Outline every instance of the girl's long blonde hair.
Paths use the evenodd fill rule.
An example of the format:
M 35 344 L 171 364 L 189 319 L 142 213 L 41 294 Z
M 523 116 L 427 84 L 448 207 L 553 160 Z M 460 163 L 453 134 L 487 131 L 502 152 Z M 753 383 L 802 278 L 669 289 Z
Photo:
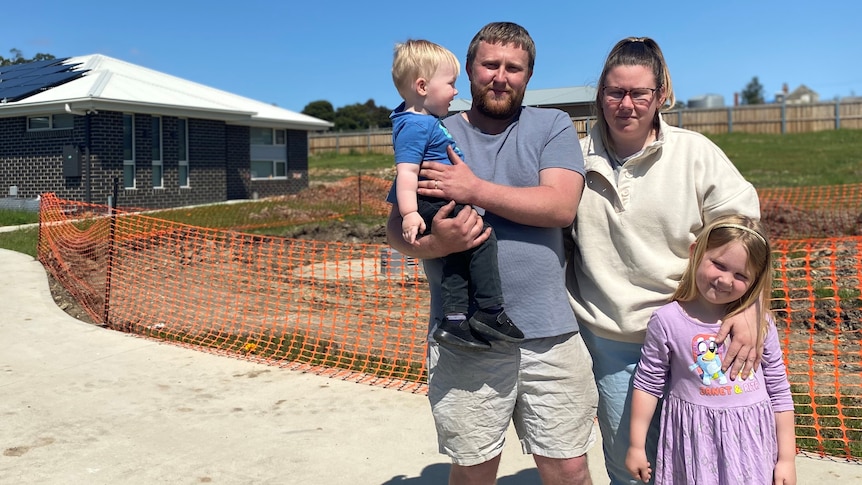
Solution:
M 759 221 L 749 217 L 740 215 L 730 215 L 717 218 L 703 230 L 696 240 L 693 252 L 677 289 L 670 299 L 677 301 L 691 301 L 697 298 L 696 273 L 706 251 L 720 247 L 731 242 L 740 242 L 748 253 L 748 268 L 752 276 L 752 282 L 747 291 L 741 298 L 727 304 L 725 319 L 739 313 L 753 304 L 761 303 L 763 309 L 757 321 L 758 328 L 762 335 L 766 332 L 769 312 L 767 305 L 771 295 L 773 261 L 771 248 L 765 230 Z

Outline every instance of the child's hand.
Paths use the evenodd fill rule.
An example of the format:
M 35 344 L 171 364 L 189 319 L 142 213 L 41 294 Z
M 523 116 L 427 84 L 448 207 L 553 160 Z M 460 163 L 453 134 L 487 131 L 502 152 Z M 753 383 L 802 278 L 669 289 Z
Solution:
M 642 482 L 649 482 L 652 471 L 650 467 L 650 464 L 647 459 L 645 449 L 630 446 L 627 453 L 625 461 L 625 466 L 634 478 Z
M 418 235 L 423 233 L 426 229 L 426 225 L 419 213 L 414 211 L 403 216 L 402 227 L 402 235 L 405 241 L 411 244 L 414 244 Z
M 776 464 L 774 471 L 773 485 L 796 485 L 797 483 L 795 464 L 795 460 L 779 460 Z

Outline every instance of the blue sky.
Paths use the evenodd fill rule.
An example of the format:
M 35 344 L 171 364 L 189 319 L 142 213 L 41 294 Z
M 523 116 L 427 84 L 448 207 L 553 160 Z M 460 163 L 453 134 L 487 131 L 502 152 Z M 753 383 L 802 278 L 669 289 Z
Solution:
M 59 58 L 99 53 L 297 112 L 314 100 L 329 100 L 335 108 L 372 99 L 379 105 L 394 108 L 400 102 L 390 76 L 393 45 L 409 38 L 425 38 L 451 49 L 463 63 L 469 40 L 488 21 L 514 21 L 526 27 L 536 41 L 538 54 L 530 89 L 595 85 L 605 57 L 615 42 L 626 36 L 651 36 L 659 42 L 669 64 L 678 101 L 706 94 L 720 94 L 727 105 L 757 75 L 769 101 L 785 82 L 792 91 L 802 83 L 819 93 L 822 100 L 862 94 L 862 59 L 856 34 L 862 14 L 862 3 L 857 0 L 806 2 L 790 0 L 702 2 L 698 1 L 631 2 L 513 1 L 478 2 L 328 1 L 323 0 L 215 2 L 153 0 L 144 2 L 42 0 L 37 8 L 25 8 L 5 17 L 0 32 L 0 56 L 9 57 L 9 49 L 19 48 L 26 58 L 43 51 Z M 458 97 L 469 98 L 469 87 L 462 67 Z

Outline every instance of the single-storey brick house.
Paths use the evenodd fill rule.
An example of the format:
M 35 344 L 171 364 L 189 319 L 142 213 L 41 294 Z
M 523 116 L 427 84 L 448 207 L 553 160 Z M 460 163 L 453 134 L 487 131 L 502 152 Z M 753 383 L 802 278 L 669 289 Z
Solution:
M 198 84 L 99 54 L 0 67 L 0 189 L 16 197 L 33 198 L 50 191 L 65 199 L 105 204 L 118 181 L 117 206 L 161 208 L 294 193 L 308 186 L 308 132 L 329 129 L 332 123 Z

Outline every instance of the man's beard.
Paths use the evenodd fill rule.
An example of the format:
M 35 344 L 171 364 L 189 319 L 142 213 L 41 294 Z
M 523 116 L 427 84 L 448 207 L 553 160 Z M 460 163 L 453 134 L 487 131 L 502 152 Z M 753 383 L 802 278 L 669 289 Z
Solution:
M 508 120 L 515 116 L 521 106 L 524 95 L 524 91 L 516 92 L 510 89 L 507 90 L 508 96 L 498 99 L 494 99 L 493 90 L 489 85 L 481 86 L 471 85 L 471 92 L 473 99 L 473 105 L 480 113 L 490 118 L 500 120 Z

